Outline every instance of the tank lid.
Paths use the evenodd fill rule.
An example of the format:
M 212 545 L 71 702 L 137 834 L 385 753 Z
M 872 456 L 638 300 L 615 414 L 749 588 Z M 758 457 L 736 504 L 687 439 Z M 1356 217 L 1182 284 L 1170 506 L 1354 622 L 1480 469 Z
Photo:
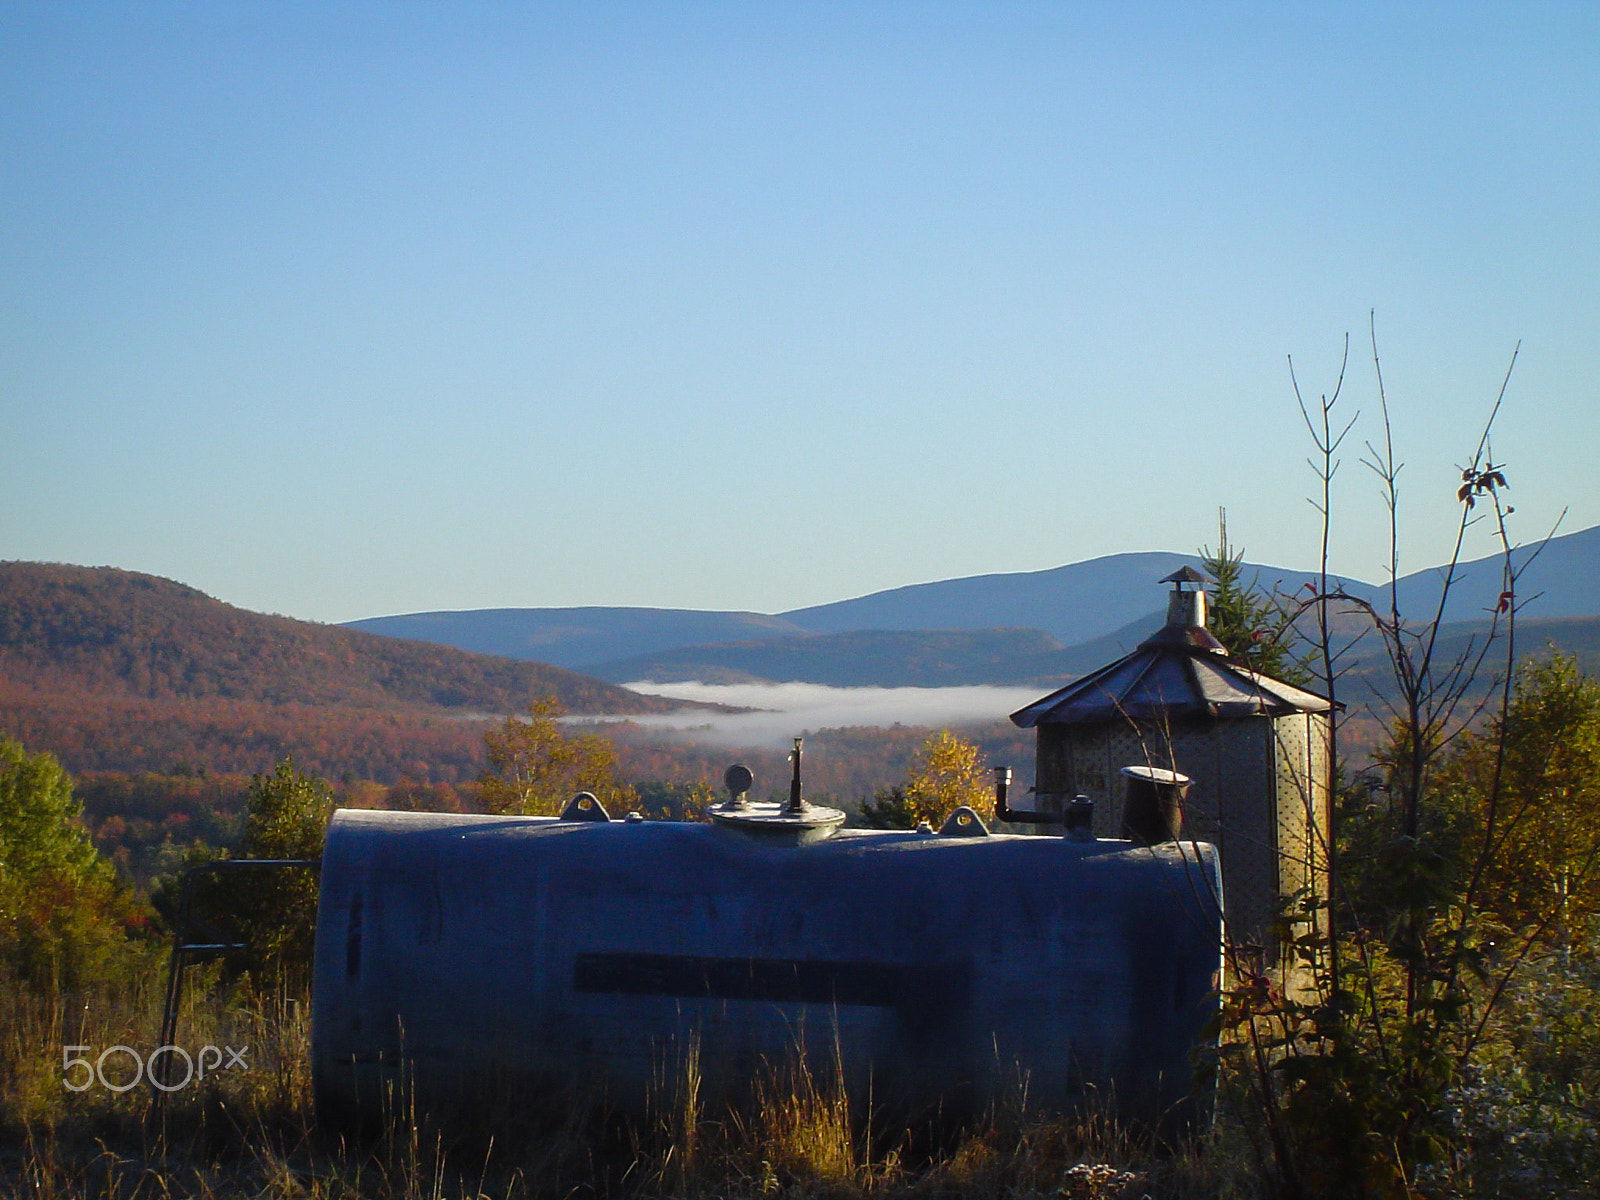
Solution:
M 1125 777 L 1162 785 L 1186 785 L 1192 782 L 1188 776 L 1172 770 L 1139 765 L 1120 767 L 1120 774 Z
M 807 804 L 800 812 L 791 812 L 784 803 L 746 802 L 742 808 L 735 808 L 730 802 L 709 808 L 709 814 L 716 825 L 776 845 L 804 846 L 824 840 L 832 835 L 846 820 L 844 811 Z
M 744 797 L 753 783 L 753 773 L 741 763 L 730 766 L 724 776 L 730 797 L 726 803 L 710 808 L 708 813 L 717 825 L 779 845 L 801 846 L 821 841 L 832 835 L 845 820 L 845 814 L 839 810 L 811 805 L 804 800 L 801 776 L 803 737 L 795 737 L 791 755 L 792 775 L 789 803 L 752 803 Z

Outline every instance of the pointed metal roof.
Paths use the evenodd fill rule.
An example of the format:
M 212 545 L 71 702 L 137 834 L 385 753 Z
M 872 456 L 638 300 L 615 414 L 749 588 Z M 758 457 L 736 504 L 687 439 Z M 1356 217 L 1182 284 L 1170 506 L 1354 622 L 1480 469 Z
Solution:
M 1011 720 L 1023 729 L 1042 724 L 1089 724 L 1131 719 L 1228 719 L 1257 716 L 1278 716 L 1298 712 L 1327 712 L 1331 706 L 1325 698 L 1236 664 L 1208 649 L 1146 643 L 1135 651 L 1011 714 Z
M 1252 670 L 1229 659 L 1223 646 L 1204 626 L 1204 595 L 1192 607 L 1179 602 L 1169 606 L 1168 622 L 1131 653 L 1011 714 L 1011 720 L 1023 729 L 1043 724 L 1092 724 L 1134 719 L 1231 719 L 1259 716 L 1275 717 L 1296 712 L 1326 712 L 1331 708 L 1328 699 Z M 1161 582 L 1186 583 L 1196 581 L 1178 571 Z M 1198 624 L 1184 618 L 1187 611 Z

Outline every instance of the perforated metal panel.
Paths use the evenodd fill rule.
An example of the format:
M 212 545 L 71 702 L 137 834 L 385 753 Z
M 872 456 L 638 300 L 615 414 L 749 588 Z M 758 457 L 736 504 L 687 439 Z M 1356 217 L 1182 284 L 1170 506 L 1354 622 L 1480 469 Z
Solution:
M 1278 879 L 1275 864 L 1277 846 L 1267 741 L 1270 720 L 1248 720 L 1218 726 L 1217 793 L 1219 800 L 1219 821 L 1226 847 L 1222 852 L 1229 874 L 1226 880 L 1228 903 L 1227 921 L 1230 938 L 1238 943 L 1262 943 L 1269 933 L 1276 904 Z
M 1312 831 L 1312 867 L 1314 893 L 1326 904 L 1331 903 L 1330 871 L 1333 797 L 1331 785 L 1332 774 L 1331 723 L 1325 715 L 1309 716 L 1307 722 L 1311 777 L 1314 782 L 1314 825 Z M 1327 932 L 1329 917 L 1325 908 L 1321 914 L 1322 930 Z
M 1303 714 L 1293 718 L 1280 718 L 1274 725 L 1275 782 L 1279 798 L 1281 889 L 1286 896 L 1304 890 L 1319 900 L 1327 900 L 1327 867 L 1331 798 L 1328 787 L 1328 724 L 1320 715 Z
M 1273 722 L 1273 781 L 1277 796 L 1278 890 L 1286 899 L 1307 889 L 1311 879 L 1310 812 L 1315 802 L 1310 775 L 1307 740 L 1303 717 L 1289 717 Z

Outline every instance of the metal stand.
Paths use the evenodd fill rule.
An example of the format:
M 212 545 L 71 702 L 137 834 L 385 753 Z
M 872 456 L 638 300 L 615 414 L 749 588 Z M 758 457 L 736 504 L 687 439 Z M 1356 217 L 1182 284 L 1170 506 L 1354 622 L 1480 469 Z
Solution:
M 319 865 L 316 860 L 290 859 L 226 859 L 191 866 L 185 869 L 180 883 L 178 903 L 174 919 L 174 936 L 157 1047 L 175 1045 L 185 969 L 190 959 L 244 948 L 245 943 L 222 941 L 219 932 L 196 921 L 192 912 L 195 881 L 201 874 L 224 874 L 247 868 L 309 868 L 315 870 Z M 150 1083 L 158 1104 L 168 1095 L 166 1089 L 158 1085 L 152 1068 Z M 169 1084 L 170 1053 L 164 1057 L 160 1084 Z

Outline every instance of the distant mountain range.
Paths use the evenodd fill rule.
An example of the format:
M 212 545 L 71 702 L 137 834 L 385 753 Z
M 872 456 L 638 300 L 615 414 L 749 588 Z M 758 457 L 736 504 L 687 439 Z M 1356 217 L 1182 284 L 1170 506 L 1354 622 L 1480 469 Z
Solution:
M 630 680 L 801 681 L 845 686 L 999 684 L 1050 686 L 1109 662 L 1135 645 L 1162 620 L 1161 576 L 1197 559 L 1177 554 L 1127 554 L 1034 573 L 984 576 L 909 587 L 776 615 L 626 608 L 510 609 L 379 618 L 343 628 L 245 612 L 179 583 L 119 569 L 0 562 L 0 730 L 34 748 L 53 750 L 72 771 L 175 771 L 185 763 L 220 771 L 268 770 L 287 753 L 308 770 L 373 780 L 470 781 L 482 768 L 482 722 L 522 709 L 535 696 L 554 695 L 574 714 L 645 714 L 689 706 L 613 686 Z M 1522 595 L 1543 594 L 1524 612 L 1518 646 L 1535 652 L 1548 641 L 1578 656 L 1586 671 L 1600 672 L 1599 526 L 1552 541 L 1523 576 Z M 1474 634 L 1500 591 L 1498 564 L 1489 559 L 1462 567 L 1442 650 L 1452 656 Z M 1346 697 L 1384 690 L 1385 666 L 1371 638 L 1352 658 Z M 1428 570 L 1399 581 L 1403 609 L 1427 617 L 1436 603 L 1438 573 Z M 1261 584 L 1293 592 L 1307 573 L 1252 566 Z M 1380 588 L 1346 580 L 1349 592 L 1379 600 Z
M 611 681 L 799 681 L 823 683 L 932 686 L 979 683 L 1053 683 L 1087 672 L 1131 649 L 1164 618 L 1164 591 L 1156 581 L 1184 565 L 1201 568 L 1197 555 L 1146 552 L 1112 555 L 1043 571 L 986 575 L 907 586 L 848 600 L 776 614 L 640 608 L 529 608 L 420 613 L 352 621 L 350 627 L 389 636 L 440 642 L 465 649 L 554 663 Z M 1600 526 L 1551 540 L 1525 570 L 1520 595 L 1536 598 L 1524 613 L 1538 625 L 1567 618 L 1600 618 L 1600 530 Z M 1446 622 L 1473 622 L 1492 609 L 1501 589 L 1499 558 L 1486 558 L 1458 566 Z M 1432 618 L 1443 574 L 1432 568 L 1405 576 L 1396 584 L 1400 608 L 1414 618 Z M 1310 571 L 1247 563 L 1246 573 L 1264 587 L 1292 593 L 1314 576 Z M 1388 588 L 1346 578 L 1346 592 L 1388 608 Z M 1585 642 L 1581 623 L 1553 626 L 1564 638 Z
M 498 609 L 424 613 L 351 621 L 345 627 L 380 635 L 442 644 L 477 653 L 548 663 L 570 669 L 693 645 L 755 640 L 815 632 L 784 618 L 753 613 L 618 607 Z

